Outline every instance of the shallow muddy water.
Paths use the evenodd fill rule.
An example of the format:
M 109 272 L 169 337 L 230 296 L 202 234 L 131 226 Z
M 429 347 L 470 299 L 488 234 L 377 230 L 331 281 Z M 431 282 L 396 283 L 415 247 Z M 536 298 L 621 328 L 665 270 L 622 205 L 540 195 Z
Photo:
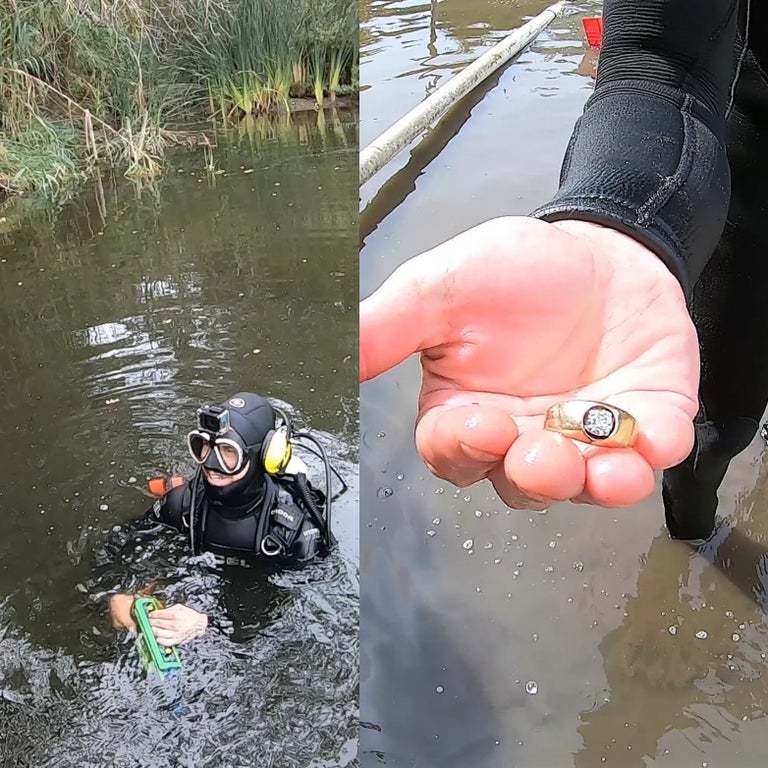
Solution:
M 298 116 L 289 123 L 249 123 L 221 136 L 214 158 L 220 173 L 206 174 L 202 154 L 178 153 L 157 189 L 139 192 L 123 181 L 90 188 L 59 212 L 10 210 L 0 226 L 0 361 L 3 480 L 0 489 L 0 766 L 330 766 L 354 764 L 357 747 L 358 593 L 356 311 L 357 290 L 356 125 L 353 114 L 328 114 L 319 126 L 315 114 Z M 335 530 L 341 546 L 325 561 L 294 569 L 221 567 L 205 556 L 190 558 L 183 541 L 169 532 L 136 538 L 128 521 L 140 517 L 151 502 L 137 490 L 152 474 L 190 469 L 184 438 L 200 405 L 248 388 L 291 404 L 296 422 L 316 429 L 351 488 L 335 505 Z M 107 628 L 104 592 L 136 587 L 158 578 L 166 597 L 210 612 L 215 628 L 183 650 L 184 672 L 163 682 L 143 676 L 133 643 Z
M 768 522 L 763 444 L 758 436 L 732 464 L 720 488 L 719 531 L 702 553 L 667 537 L 660 494 L 632 510 L 607 510 L 562 504 L 542 515 L 507 510 L 484 484 L 459 491 L 429 475 L 412 446 L 419 362 L 413 359 L 362 389 L 362 558 L 366 568 L 361 612 L 362 766 L 522 768 L 662 765 L 691 767 L 762 764 L 768 745 L 768 687 L 765 682 L 768 627 L 764 615 Z M 474 225 L 498 215 L 527 213 L 554 193 L 566 141 L 592 87 L 579 18 L 599 12 L 599 3 L 574 4 L 575 13 L 556 21 L 528 50 L 461 104 L 412 153 L 404 152 L 362 189 L 361 293 L 366 296 L 402 261 Z M 543 9 L 547 3 L 446 0 L 439 2 L 366 2 L 362 57 L 361 146 L 451 74 L 510 29 Z

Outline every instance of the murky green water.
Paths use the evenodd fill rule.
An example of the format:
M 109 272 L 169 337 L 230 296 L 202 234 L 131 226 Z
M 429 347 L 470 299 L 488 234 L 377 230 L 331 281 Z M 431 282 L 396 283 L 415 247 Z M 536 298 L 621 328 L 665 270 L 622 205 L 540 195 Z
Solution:
M 667 537 L 660 494 L 639 507 L 616 511 L 561 504 L 542 515 L 506 510 L 485 483 L 459 492 L 429 475 L 412 447 L 419 361 L 413 360 L 362 388 L 362 558 L 366 569 L 361 612 L 363 765 L 507 768 L 685 766 L 762 765 L 768 744 L 768 687 L 765 682 L 768 627 L 764 614 L 768 528 L 763 447 L 758 437 L 733 463 L 720 489 L 720 527 L 714 543 L 701 555 Z M 461 103 L 412 153 L 404 152 L 362 189 L 361 294 L 368 295 L 400 262 L 474 225 L 498 215 L 527 213 L 553 194 L 567 139 L 592 86 L 580 28 L 580 16 L 599 13 L 599 2 L 574 3 L 575 14 L 559 20 L 510 66 Z M 365 2 L 362 61 L 361 146 L 507 30 L 543 9 L 547 3 L 456 0 L 432 2 Z M 462 545 L 470 537 L 475 542 L 471 555 Z
M 357 292 L 356 121 L 350 113 L 328 114 L 319 126 L 315 114 L 297 117 L 289 124 L 252 123 L 223 136 L 214 157 L 222 174 L 206 175 L 201 154 L 176 154 L 172 169 L 155 191 L 104 181 L 103 194 L 91 187 L 56 215 L 43 209 L 17 221 L 10 211 L 0 236 L 0 421 L 2 425 L 0 507 L 0 763 L 5 766 L 323 766 L 351 764 L 356 754 L 358 600 L 356 310 Z M 131 530 L 122 524 L 143 514 L 149 502 L 136 488 L 154 473 L 190 469 L 184 441 L 198 405 L 247 388 L 291 403 L 297 422 L 316 428 L 352 489 L 335 506 L 335 529 L 341 545 L 329 559 L 296 570 L 221 568 L 205 557 L 189 558 L 182 541 L 165 532 L 121 547 Z M 108 629 L 101 592 L 114 586 L 137 586 L 159 576 L 170 599 L 189 602 L 214 616 L 216 628 L 184 649 L 184 674 L 166 683 L 144 680 L 134 647 Z

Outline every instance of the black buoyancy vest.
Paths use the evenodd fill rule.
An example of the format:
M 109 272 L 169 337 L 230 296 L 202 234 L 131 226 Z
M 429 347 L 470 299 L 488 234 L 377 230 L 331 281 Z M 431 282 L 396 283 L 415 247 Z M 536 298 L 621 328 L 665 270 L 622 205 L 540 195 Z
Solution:
M 263 498 L 255 504 L 252 510 L 236 516 L 227 513 L 226 506 L 210 503 L 205 497 L 204 489 L 197 487 L 201 497 L 195 504 L 196 508 L 193 520 L 197 549 L 207 550 L 219 555 L 271 555 L 294 556 L 301 560 L 309 559 L 319 553 L 323 545 L 323 532 L 311 510 L 307 510 L 293 487 L 296 481 L 287 477 L 278 479 L 267 477 Z

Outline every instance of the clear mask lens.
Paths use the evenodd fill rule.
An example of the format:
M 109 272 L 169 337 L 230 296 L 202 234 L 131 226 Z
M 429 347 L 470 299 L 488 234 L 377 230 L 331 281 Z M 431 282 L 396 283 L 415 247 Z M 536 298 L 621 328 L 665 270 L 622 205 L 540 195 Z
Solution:
M 188 435 L 188 446 L 191 454 L 194 460 L 199 463 L 205 462 L 209 455 L 211 450 L 211 444 L 207 437 L 202 434 L 193 432 Z
M 240 469 L 242 462 L 243 455 L 241 450 L 234 445 L 226 443 L 217 443 L 216 448 L 218 457 L 221 464 L 226 470 L 233 473 Z

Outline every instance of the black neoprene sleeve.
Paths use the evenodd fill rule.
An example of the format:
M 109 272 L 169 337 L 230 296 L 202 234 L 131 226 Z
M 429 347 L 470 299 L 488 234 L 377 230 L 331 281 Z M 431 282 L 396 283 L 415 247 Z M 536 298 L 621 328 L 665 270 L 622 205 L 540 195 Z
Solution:
M 730 177 L 725 146 L 725 120 L 738 63 L 736 33 L 737 0 L 606 0 L 604 7 L 604 43 L 600 55 L 596 87 L 572 135 L 562 168 L 559 189 L 554 199 L 531 214 L 547 221 L 578 219 L 607 225 L 633 236 L 656 253 L 664 261 L 688 293 L 717 244 L 725 222 L 730 195 Z

